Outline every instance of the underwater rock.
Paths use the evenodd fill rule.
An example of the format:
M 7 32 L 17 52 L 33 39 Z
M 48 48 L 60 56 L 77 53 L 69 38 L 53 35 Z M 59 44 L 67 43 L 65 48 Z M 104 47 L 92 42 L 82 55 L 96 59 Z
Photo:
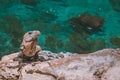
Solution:
M 75 47 L 69 49 L 74 50 L 71 52 L 76 52 L 80 54 L 81 53 L 86 53 L 90 52 L 90 46 L 89 48 L 90 44 L 89 46 L 89 41 L 86 39 L 90 36 L 84 33 L 77 33 L 75 32 L 69 35 L 69 39 L 72 44 L 67 45 L 70 47 L 70 45 Z M 66 44 L 68 44 L 67 42 Z
M 54 52 L 60 51 L 60 50 L 63 46 L 63 42 L 59 39 L 57 38 L 59 37 L 52 36 L 48 36 L 45 41 L 45 46 L 49 48 L 49 50 L 54 50 Z
M 30 5 L 34 6 L 37 5 L 37 0 L 20 0 L 23 4 Z
M 7 6 L 11 4 L 9 3 L 14 3 L 19 1 L 17 0 L 0 0 L 0 4 L 4 5 L 2 6 L 6 5 Z
M 111 37 L 110 42 L 117 47 L 120 47 L 120 38 L 112 38 Z
M 9 55 L 4 56 L 0 62 L 0 80 L 37 80 L 35 79 L 42 80 L 120 80 L 120 75 L 119 77 L 120 72 L 120 68 L 119 70 L 120 64 L 120 50 L 119 48 L 117 49 L 106 49 L 100 50 L 96 52 L 88 54 L 81 54 L 63 53 L 58 53 L 62 56 L 60 56 L 49 51 L 43 51 L 39 52 L 39 56 L 40 56 L 42 60 L 43 57 L 43 61 L 38 61 L 26 63 L 22 67 L 21 69 L 19 66 L 18 61 L 16 61 L 12 60 L 16 57 L 17 57 L 18 53 L 14 53 Z
M 113 10 L 118 11 L 116 12 L 120 12 L 120 0 L 109 0 L 109 1 L 112 6 Z
M 16 51 L 16 50 L 19 46 L 21 42 L 23 34 L 24 34 L 23 25 L 20 20 L 20 19 L 17 18 L 16 15 L 9 14 L 11 15 L 6 15 L 2 17 L 1 16 L 0 26 L 4 26 L 2 27 L 0 27 L 0 30 L 4 32 L 8 35 L 11 36 L 12 40 L 11 39 L 11 43 L 8 44 L 13 45 L 11 49 L 10 50 L 11 52 Z
M 94 51 L 103 49 L 107 47 L 106 43 L 104 39 L 91 39 L 89 43 L 90 45 L 91 43 L 90 48 L 90 52 L 93 52 Z
M 80 53 L 78 54 L 85 53 L 94 52 L 94 51 L 103 49 L 107 47 L 105 40 L 101 38 L 95 39 L 90 37 L 90 35 L 88 35 L 88 34 L 84 32 L 78 32 L 80 33 L 77 32 L 73 32 L 75 33 L 71 33 L 69 36 L 69 41 L 66 41 L 68 42 L 64 44 L 65 46 L 64 45 L 65 49 L 68 49 L 68 51 L 73 52 Z
M 23 33 L 24 35 L 23 25 L 20 20 L 15 16 L 17 15 L 5 15 L 7 16 L 3 16 L 2 19 L 4 22 L 4 23 L 7 22 L 7 24 L 4 24 L 4 28 L 0 28 L 10 36 L 12 37 L 12 42 L 16 45 L 14 46 L 19 46 L 21 42 L 19 39 L 22 39 Z M 19 36 L 18 37 L 18 35 L 19 35 Z
M 12 40 L 12 38 L 10 36 L 3 32 L 0 32 L 0 38 L 1 36 L 0 41 L 0 56 L 7 54 L 12 46 L 11 42 Z M 7 50 L 6 51 L 6 49 L 7 49 Z
M 83 29 L 89 32 L 92 31 L 97 31 L 102 25 L 103 27 L 104 21 L 104 19 L 103 19 L 98 16 L 93 16 L 88 13 L 84 13 L 80 16 L 71 18 L 70 21 L 74 26 L 75 24 L 74 28 L 78 27 L 76 28 L 79 29 Z

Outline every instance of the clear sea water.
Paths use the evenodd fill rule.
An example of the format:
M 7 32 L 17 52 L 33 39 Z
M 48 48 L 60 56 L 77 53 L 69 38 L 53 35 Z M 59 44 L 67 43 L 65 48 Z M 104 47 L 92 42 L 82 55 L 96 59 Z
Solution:
M 1 56 L 7 54 L 8 54 L 19 51 L 19 47 L 22 40 L 22 36 L 23 36 L 25 32 L 33 30 L 40 30 L 41 34 L 39 38 L 39 44 L 42 48 L 44 50 L 49 50 L 53 52 L 69 52 L 82 53 L 86 53 L 96 51 L 105 48 L 119 48 L 120 46 L 120 0 L 0 0 L 0 54 Z M 105 20 L 104 25 L 99 29 L 101 30 L 91 34 L 84 30 L 81 30 L 80 26 L 75 26 L 78 28 L 73 28 L 74 25 L 70 23 L 70 19 L 79 16 L 86 12 L 92 15 L 101 17 Z

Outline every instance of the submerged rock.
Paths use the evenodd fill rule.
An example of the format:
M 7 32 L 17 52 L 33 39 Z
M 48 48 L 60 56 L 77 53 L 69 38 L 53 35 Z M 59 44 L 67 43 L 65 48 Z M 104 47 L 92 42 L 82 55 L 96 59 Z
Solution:
M 19 18 L 18 19 L 16 15 L 6 15 L 1 18 L 3 20 L 1 21 L 0 22 L 0 26 L 4 26 L 2 27 L 0 27 L 0 29 L 6 33 L 10 36 L 12 37 L 12 42 L 15 47 L 18 47 L 19 46 L 21 42 L 20 39 L 22 39 L 23 33 L 24 35 L 23 24 L 22 25 L 21 21 Z M 7 22 L 7 23 L 6 24 L 6 22 Z M 19 35 L 19 36 L 18 37 L 18 35 Z
M 23 4 L 35 6 L 33 5 L 37 5 L 38 1 L 37 3 L 37 0 L 20 0 Z
M 120 12 L 120 0 L 109 0 L 110 4 L 111 4 L 114 11 Z
M 120 47 L 120 38 L 111 38 L 110 41 L 112 44 L 118 47 Z
M 91 32 L 89 31 L 94 31 L 98 30 L 102 25 L 103 27 L 104 21 L 104 19 L 103 19 L 98 16 L 93 16 L 87 13 L 82 14 L 81 16 L 75 17 L 71 19 L 70 20 L 71 23 L 75 25 L 74 28 L 76 27 L 77 29 L 81 29 L 81 28 L 85 30 Z
M 13 60 L 16 56 L 17 58 L 18 53 L 12 53 L 14 54 L 4 56 L 0 62 L 0 80 L 37 80 L 35 79 L 42 80 L 120 80 L 120 75 L 119 77 L 120 72 L 120 68 L 119 70 L 120 64 L 120 49 L 104 49 L 93 53 L 87 54 L 80 54 L 64 53 L 59 53 L 59 55 L 61 54 L 62 56 L 63 57 L 58 57 L 58 54 L 55 54 L 49 51 L 43 51 L 39 52 L 39 57 L 42 57 L 46 60 L 41 61 L 41 60 L 35 62 L 31 62 L 25 63 L 24 64 L 20 69 L 18 62 Z
M 2 55 L 7 54 L 7 53 L 12 46 L 11 44 L 10 44 L 12 40 L 11 37 L 4 32 L 0 32 L 0 38 L 1 36 L 0 41 L 0 55 Z M 7 49 L 7 50 L 6 51 L 6 49 Z

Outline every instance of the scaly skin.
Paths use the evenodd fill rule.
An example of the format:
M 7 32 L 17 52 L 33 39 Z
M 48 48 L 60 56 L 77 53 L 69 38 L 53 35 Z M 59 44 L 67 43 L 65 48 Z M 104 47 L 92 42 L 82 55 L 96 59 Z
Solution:
M 36 30 L 34 31 L 30 31 L 24 34 L 26 35 L 23 36 L 23 40 L 22 43 L 20 47 L 20 53 L 18 57 L 20 61 L 21 60 L 22 61 L 26 60 L 30 61 L 28 60 L 33 60 L 38 58 L 38 52 L 42 50 L 41 49 L 39 45 L 38 47 L 38 38 L 40 34 L 40 32 Z

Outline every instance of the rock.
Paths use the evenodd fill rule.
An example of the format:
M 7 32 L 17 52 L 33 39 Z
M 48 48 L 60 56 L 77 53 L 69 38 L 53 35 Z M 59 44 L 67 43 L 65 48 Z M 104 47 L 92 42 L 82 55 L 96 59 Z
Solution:
M 18 56 L 19 52 L 15 53 L 14 53 L 10 55 L 4 56 L 2 57 L 1 61 L 8 61 L 12 60 L 12 62 L 14 58 Z
M 98 16 L 92 16 L 92 15 L 88 13 L 85 13 L 81 14 L 81 16 L 75 17 L 70 19 L 70 22 L 75 25 L 78 25 L 73 27 L 75 27 L 79 26 L 78 30 L 79 29 L 82 28 L 86 30 L 87 31 L 93 30 L 96 31 L 94 30 L 101 28 L 99 27 L 103 26 L 104 22 L 104 19 L 103 19 Z
M 20 0 L 23 4 L 30 5 L 34 6 L 37 5 L 37 0 Z
M 52 35 L 48 36 L 47 35 L 45 42 L 45 46 L 51 49 L 48 50 L 54 50 L 54 52 L 55 52 L 59 51 L 60 53 L 60 48 L 61 50 L 64 45 L 64 42 L 63 44 L 62 40 L 59 39 L 57 35 L 57 37 Z
M 119 12 L 120 12 L 120 0 L 109 0 L 110 4 L 111 4 L 114 11 Z
M 0 37 L 1 35 L 0 42 L 0 53 L 2 57 L 3 54 L 7 54 L 12 45 L 10 44 L 12 41 L 11 37 L 4 32 L 0 32 Z M 6 49 L 7 49 L 7 50 L 6 51 Z
M 96 52 L 88 54 L 82 54 L 62 53 L 56 54 L 49 51 L 43 51 L 39 52 L 39 56 L 46 57 L 44 56 L 49 57 L 45 60 L 26 63 L 20 68 L 18 62 L 19 61 L 14 61 L 13 58 L 15 58 L 18 54 L 19 53 L 15 53 L 8 55 L 4 56 L 0 62 L 0 80 L 120 80 L 120 75 L 119 77 L 120 72 L 120 68 L 119 70 L 120 64 L 120 48 L 116 49 L 106 49 L 100 50 Z M 53 57 L 53 59 L 47 59 L 50 57 Z M 58 59 L 58 56 L 61 56 L 62 55 L 61 59 L 60 57 Z
M 5 34 L 9 36 L 9 37 L 6 38 L 10 40 L 10 42 L 3 38 L 6 36 L 4 34 L 0 36 L 4 36 L 0 38 L 5 40 L 3 41 L 0 42 L 4 43 L 4 41 L 7 43 L 3 45 L 6 46 L 4 45 L 10 46 L 10 48 L 6 47 L 2 47 L 5 49 L 8 49 L 3 51 L 7 51 L 6 52 L 0 51 L 4 53 L 8 52 L 6 53 L 16 52 L 18 49 L 19 45 L 20 45 L 23 34 L 24 34 L 23 25 L 21 22 L 21 21 L 16 15 L 12 14 L 8 15 L 6 15 L 1 18 L 0 22 L 0 26 L 4 26 L 2 27 L 0 27 L 0 31 L 1 29 L 4 33 L 5 31 Z M 4 49 L 0 49 L 2 50 Z
M 118 37 L 114 38 L 112 38 L 111 37 L 110 42 L 117 47 L 120 47 L 120 38 L 116 38 Z

